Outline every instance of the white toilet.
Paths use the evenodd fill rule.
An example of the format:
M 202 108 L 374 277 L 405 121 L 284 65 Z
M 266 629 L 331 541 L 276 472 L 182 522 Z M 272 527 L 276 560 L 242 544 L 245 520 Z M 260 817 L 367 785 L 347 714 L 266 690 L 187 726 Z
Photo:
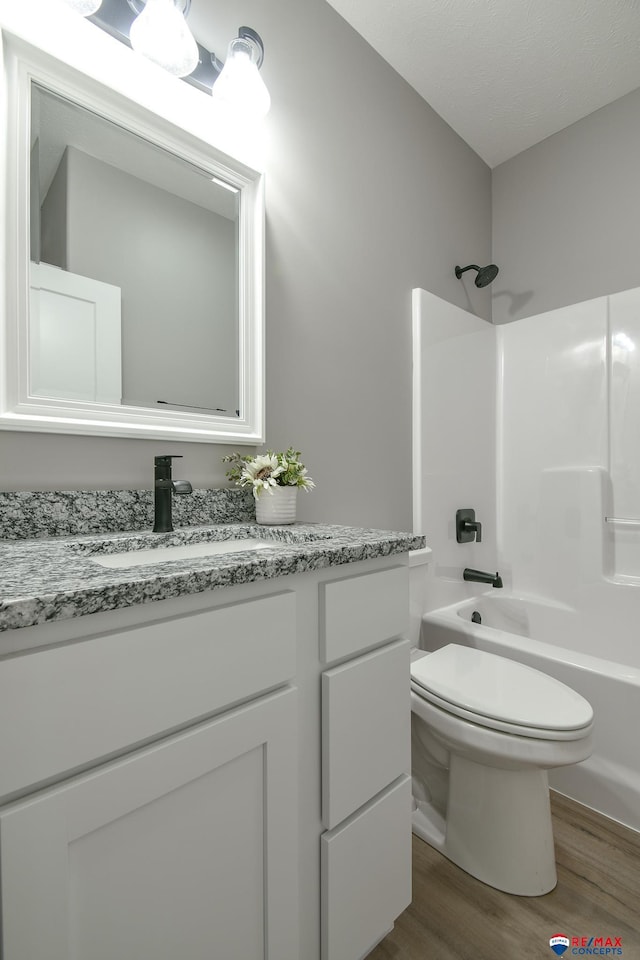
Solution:
M 551 891 L 557 882 L 546 770 L 578 762 L 590 756 L 593 712 L 589 703 L 572 689 L 541 672 L 505 658 L 453 643 L 431 653 L 414 650 L 411 667 L 413 814 L 413 831 L 474 877 L 504 892 L 533 897 Z

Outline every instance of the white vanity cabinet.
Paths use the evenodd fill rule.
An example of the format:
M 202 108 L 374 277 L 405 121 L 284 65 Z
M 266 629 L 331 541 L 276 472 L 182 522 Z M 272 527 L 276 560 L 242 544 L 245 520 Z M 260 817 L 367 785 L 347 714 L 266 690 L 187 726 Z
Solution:
M 124 626 L 128 611 L 97 615 L 103 630 L 83 638 L 94 617 L 67 624 L 70 642 L 5 658 L 0 664 L 0 795 L 20 797 L 0 807 L 0 848 L 3 960 L 174 960 L 299 958 L 296 918 L 297 864 L 297 692 L 291 683 L 296 669 L 296 594 L 286 590 L 252 598 L 244 588 L 237 602 L 220 604 L 189 613 L 184 611 L 203 604 L 203 597 L 138 607 L 131 615 L 148 621 Z
M 403 557 L 387 557 L 306 572 L 0 634 L 0 873 L 3 960 L 362 960 L 410 901 L 410 731 L 408 623 L 408 570 Z

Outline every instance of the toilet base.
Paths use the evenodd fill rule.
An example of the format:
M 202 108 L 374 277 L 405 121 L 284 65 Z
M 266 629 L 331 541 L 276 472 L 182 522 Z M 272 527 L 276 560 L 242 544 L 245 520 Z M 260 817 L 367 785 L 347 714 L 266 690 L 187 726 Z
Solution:
M 557 879 L 547 776 L 546 771 L 538 769 L 501 769 L 482 765 L 459 755 L 450 755 L 448 810 L 445 819 L 427 803 L 419 801 L 413 815 L 413 829 L 415 833 L 471 875 L 489 885 L 507 893 L 524 896 L 538 896 L 550 892 L 556 885 Z

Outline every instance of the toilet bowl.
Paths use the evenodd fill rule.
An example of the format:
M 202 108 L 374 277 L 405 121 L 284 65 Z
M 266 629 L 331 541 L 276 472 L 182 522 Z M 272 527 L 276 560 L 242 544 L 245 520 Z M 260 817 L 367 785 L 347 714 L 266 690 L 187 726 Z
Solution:
M 505 658 L 453 643 L 431 653 L 414 651 L 411 667 L 413 811 L 413 831 L 474 877 L 502 891 L 523 896 L 539 896 L 552 890 L 557 883 L 547 775 L 547 770 L 585 760 L 591 753 L 592 709 L 589 703 L 572 689 L 541 672 Z

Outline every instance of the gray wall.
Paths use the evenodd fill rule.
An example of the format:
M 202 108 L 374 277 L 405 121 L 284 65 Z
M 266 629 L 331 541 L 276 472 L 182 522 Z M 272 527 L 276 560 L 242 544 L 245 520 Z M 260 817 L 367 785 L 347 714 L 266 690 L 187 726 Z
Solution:
M 640 217 L 640 89 L 601 109 L 497 167 L 493 173 L 493 204 L 494 258 L 501 271 L 493 286 L 493 320 L 499 324 L 640 285 L 640 260 L 638 240 Z
M 39 142 L 37 138 L 32 146 L 30 154 L 29 205 L 30 221 L 29 225 L 30 237 L 30 256 L 32 261 L 39 262 L 41 258 L 40 204 L 39 199 Z
M 267 183 L 267 445 L 278 450 L 292 444 L 301 450 L 318 489 L 299 498 L 302 518 L 407 529 L 411 523 L 411 289 L 417 286 L 488 318 L 491 294 L 455 280 L 455 264 L 491 260 L 491 171 L 378 55 L 322 0 L 193 0 L 191 22 L 196 37 L 224 56 L 225 44 L 244 22 L 261 32 L 267 49 L 263 75 L 272 95 Z M 153 453 L 182 452 L 179 475 L 209 487 L 224 483 L 223 446 L 91 438 L 1 434 L 0 481 L 4 489 L 100 488 L 148 485 Z
M 278 450 L 291 443 L 301 449 L 318 489 L 299 498 L 304 518 L 387 527 L 411 526 L 411 288 L 424 287 L 444 298 L 489 317 L 489 292 L 474 290 L 471 304 L 452 270 L 456 263 L 490 255 L 490 170 L 382 59 L 323 1 L 281 2 L 245 6 L 266 44 L 265 78 L 271 92 L 267 199 L 267 441 Z
M 30 218 L 30 228 L 32 232 L 36 226 L 40 233 L 38 246 L 40 247 L 39 253 L 32 247 L 32 258 L 57 266 L 64 270 L 67 270 L 67 235 L 68 219 L 67 215 L 68 199 L 68 150 L 65 150 L 56 171 L 46 195 L 42 201 L 39 220 L 35 225 L 36 218 L 33 208 L 33 203 L 39 196 L 39 191 L 32 188 Z M 34 174 L 30 176 L 33 183 Z

